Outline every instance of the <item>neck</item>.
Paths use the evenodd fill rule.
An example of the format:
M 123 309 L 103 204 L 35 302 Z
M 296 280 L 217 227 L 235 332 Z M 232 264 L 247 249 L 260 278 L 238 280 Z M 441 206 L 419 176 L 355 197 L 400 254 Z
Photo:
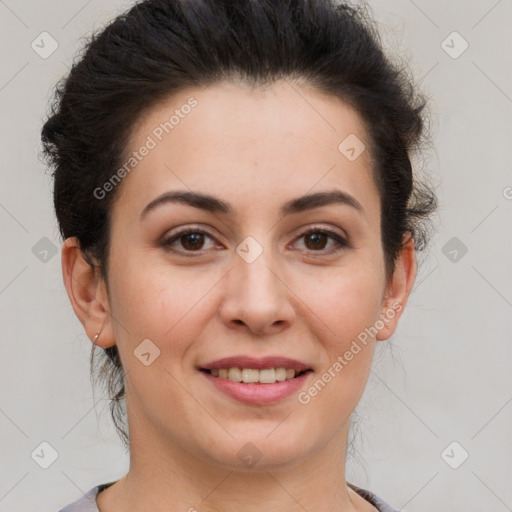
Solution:
M 160 442 L 157 435 L 147 436 L 130 429 L 130 471 L 113 486 L 99 494 L 97 502 L 101 512 L 120 510 L 131 512 L 150 510 L 154 512 L 198 512 L 240 512 L 260 512 L 263 505 L 266 510 L 278 510 L 284 512 L 303 512 L 304 510 L 349 512 L 375 510 L 346 485 L 344 464 L 345 458 L 347 429 L 332 438 L 330 442 L 315 454 L 291 465 L 270 467 L 258 464 L 243 471 L 232 469 L 198 459 L 182 448 Z M 116 504 L 114 509 L 109 503 Z M 139 451 L 133 447 L 142 447 Z
M 148 510 L 155 512 L 241 512 L 260 512 L 262 508 L 284 512 L 303 512 L 307 510 L 318 512 L 363 512 L 375 510 L 370 504 L 347 486 L 345 475 L 345 459 L 349 425 L 348 421 L 338 430 L 325 437 L 322 445 L 295 450 L 275 427 L 271 436 L 263 434 L 260 440 L 254 441 L 262 451 L 256 463 L 245 466 L 233 452 L 240 453 L 247 440 L 236 440 L 219 427 L 218 439 L 190 439 L 181 432 L 171 435 L 168 428 L 160 428 L 133 409 L 133 414 L 128 414 L 130 442 L 130 469 L 124 477 L 98 495 L 97 502 L 100 512 L 140 512 Z M 211 449 L 199 451 L 197 445 L 211 446 Z M 253 447 L 246 452 L 253 453 L 258 450 Z M 127 409 L 133 404 L 127 398 Z

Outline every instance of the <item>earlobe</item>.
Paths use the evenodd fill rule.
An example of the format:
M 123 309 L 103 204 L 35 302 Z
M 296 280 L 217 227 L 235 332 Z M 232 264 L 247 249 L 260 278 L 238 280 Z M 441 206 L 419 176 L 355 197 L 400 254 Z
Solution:
M 88 337 L 96 344 L 104 348 L 115 345 L 115 340 L 112 332 L 110 311 L 105 283 L 98 269 L 90 264 L 85 258 L 80 246 L 79 240 L 75 237 L 70 237 L 64 241 L 62 248 L 62 269 L 64 284 L 73 309 L 84 328 Z
M 398 324 L 398 321 L 404 310 L 415 280 L 417 272 L 417 264 L 413 238 L 409 236 L 408 240 L 404 244 L 400 254 L 396 260 L 395 269 L 392 278 L 386 288 L 385 299 L 382 308 L 380 317 L 384 326 L 379 331 L 376 336 L 376 340 L 381 341 L 390 338 L 395 331 Z

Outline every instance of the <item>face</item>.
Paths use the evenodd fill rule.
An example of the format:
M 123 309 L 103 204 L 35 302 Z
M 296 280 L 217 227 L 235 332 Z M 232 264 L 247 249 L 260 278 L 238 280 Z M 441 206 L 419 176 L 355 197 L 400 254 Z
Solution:
M 349 417 L 360 398 L 368 376 L 376 338 L 389 336 L 394 328 L 393 307 L 384 301 L 387 287 L 381 241 L 379 195 L 372 176 L 368 149 L 357 158 L 341 144 L 349 135 L 369 145 L 361 117 L 344 102 L 299 85 L 278 82 L 265 89 L 222 83 L 202 89 L 188 89 L 160 104 L 144 116 L 134 129 L 128 153 L 138 160 L 125 174 L 112 209 L 108 280 L 110 321 L 124 368 L 131 442 L 154 443 L 164 455 L 180 453 L 227 468 L 243 468 L 245 455 L 262 455 L 260 466 L 272 468 L 295 464 L 346 438 Z M 242 373 L 249 380 L 278 380 L 274 383 L 245 383 L 222 378 L 230 368 L 257 370 Z M 207 195 L 216 198 L 192 203 L 170 198 L 176 192 Z M 296 199 L 320 193 L 333 193 L 331 201 Z M 241 372 L 232 370 L 229 376 L 237 381 Z

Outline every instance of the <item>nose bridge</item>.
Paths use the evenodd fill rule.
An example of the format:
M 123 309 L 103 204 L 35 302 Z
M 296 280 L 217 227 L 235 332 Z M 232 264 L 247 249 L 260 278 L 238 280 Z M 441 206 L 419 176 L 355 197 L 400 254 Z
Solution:
M 276 275 L 276 271 L 270 270 L 276 267 L 275 258 L 273 257 L 271 249 L 262 249 L 259 254 L 255 254 L 256 248 L 252 247 L 242 256 L 239 255 L 244 252 L 243 243 L 237 250 L 239 257 L 236 267 L 242 281 L 245 285 L 244 290 L 244 294 L 253 299 L 261 298 L 267 301 L 273 301 L 276 296 L 282 294 L 279 285 L 280 281 Z
M 274 330 L 291 321 L 293 313 L 293 309 L 287 297 L 286 287 L 279 276 L 279 267 L 270 248 L 265 248 L 254 237 L 247 237 L 236 249 L 237 254 L 234 260 L 234 265 L 229 273 L 229 282 L 221 311 L 224 321 L 231 324 L 245 324 L 250 330 L 261 333 Z
M 239 298 L 248 303 L 261 301 L 259 307 L 262 311 L 265 307 L 269 308 L 272 304 L 282 293 L 281 287 L 278 282 L 279 280 L 275 274 L 270 269 L 276 266 L 271 247 L 266 243 L 264 248 L 254 237 L 250 236 L 245 239 L 236 249 L 238 257 L 235 268 L 243 285 L 238 292 L 243 294 Z M 254 303 L 251 307 L 255 307 Z

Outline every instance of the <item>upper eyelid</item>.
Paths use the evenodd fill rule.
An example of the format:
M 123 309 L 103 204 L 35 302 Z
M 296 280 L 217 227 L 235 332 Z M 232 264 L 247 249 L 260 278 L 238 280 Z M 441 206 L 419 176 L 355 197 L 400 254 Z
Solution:
M 166 232 L 162 238 L 167 239 L 172 238 L 176 236 L 186 234 L 190 232 L 192 233 L 199 232 L 203 233 L 213 238 L 217 238 L 217 236 L 209 231 L 209 229 L 199 225 L 195 226 L 191 225 L 180 228 L 176 228 L 176 232 L 172 232 L 172 235 Z M 300 229 L 297 234 L 294 235 L 295 237 L 304 235 L 311 231 L 317 230 L 322 231 L 331 232 L 336 235 L 348 240 L 348 235 L 341 228 L 337 228 L 342 232 L 337 232 L 335 228 L 323 226 L 316 224 L 314 224 L 309 227 L 298 228 Z

